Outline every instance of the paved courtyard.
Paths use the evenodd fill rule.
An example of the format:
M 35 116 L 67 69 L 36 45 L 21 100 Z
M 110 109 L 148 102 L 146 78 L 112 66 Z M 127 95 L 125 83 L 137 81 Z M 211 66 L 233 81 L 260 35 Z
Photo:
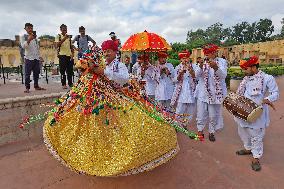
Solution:
M 106 178 L 78 175 L 62 165 L 49 154 L 44 145 L 41 138 L 0 146 L 0 188 L 6 189 L 15 188 L 27 189 L 32 188 L 58 189 L 73 188 L 79 189 L 83 188 L 120 189 L 147 188 L 160 189 L 181 189 L 185 188 L 196 189 L 210 188 L 215 189 L 245 188 L 254 189 L 279 189 L 284 188 L 284 139 L 283 135 L 284 131 L 284 77 L 278 77 L 277 81 L 281 91 L 280 96 L 280 100 L 275 104 L 277 111 L 271 110 L 271 122 L 270 127 L 266 130 L 266 134 L 264 144 L 264 155 L 261 161 L 263 169 L 259 172 L 255 172 L 251 170 L 249 157 L 240 157 L 234 154 L 236 150 L 242 148 L 241 142 L 238 136 L 236 125 L 231 116 L 224 109 L 224 114 L 225 128 L 216 135 L 217 141 L 213 143 L 207 140 L 202 142 L 192 140 L 179 133 L 178 137 L 181 150 L 175 159 L 151 171 L 136 175 L 124 177 L 110 178 Z M 15 96 L 23 95 L 24 86 L 20 84 L 11 83 L 4 86 L 0 80 L 0 98 L 5 98 Z M 59 83 L 54 82 L 47 85 L 41 81 L 47 89 L 46 93 L 62 91 Z M 31 95 L 44 91 L 32 91 Z

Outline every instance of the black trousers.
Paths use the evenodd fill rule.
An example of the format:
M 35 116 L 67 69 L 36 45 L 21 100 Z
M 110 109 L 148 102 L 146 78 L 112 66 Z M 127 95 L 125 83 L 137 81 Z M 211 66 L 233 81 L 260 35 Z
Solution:
M 74 61 L 73 59 L 72 61 L 70 56 L 60 55 L 58 56 L 59 60 L 59 65 L 61 77 L 61 82 L 63 87 L 64 86 L 66 85 L 66 72 L 67 74 L 68 85 L 71 86 L 73 85 L 73 81 L 72 78 L 74 74 L 73 69 Z

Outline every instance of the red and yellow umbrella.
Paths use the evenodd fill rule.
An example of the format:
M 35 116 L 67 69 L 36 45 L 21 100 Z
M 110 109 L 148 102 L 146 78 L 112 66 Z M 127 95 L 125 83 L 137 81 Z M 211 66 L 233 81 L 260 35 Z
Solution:
M 171 46 L 168 44 L 164 38 L 154 33 L 150 33 L 145 30 L 144 32 L 138 33 L 130 36 L 129 38 L 124 44 L 121 49 L 121 51 L 146 51 L 151 52 L 166 51 L 171 50 Z

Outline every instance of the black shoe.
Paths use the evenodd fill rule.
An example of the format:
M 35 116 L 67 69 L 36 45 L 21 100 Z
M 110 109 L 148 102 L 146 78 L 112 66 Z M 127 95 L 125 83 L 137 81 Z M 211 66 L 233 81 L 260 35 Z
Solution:
M 257 160 L 256 162 L 252 162 L 251 166 L 254 171 L 260 171 L 261 170 L 261 166 L 258 159 Z
M 216 139 L 213 133 L 209 133 L 209 139 L 211 142 L 215 142 L 216 140 Z

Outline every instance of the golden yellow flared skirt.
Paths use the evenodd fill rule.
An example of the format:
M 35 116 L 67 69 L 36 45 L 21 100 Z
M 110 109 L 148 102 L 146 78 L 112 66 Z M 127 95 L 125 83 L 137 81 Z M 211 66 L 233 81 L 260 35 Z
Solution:
M 49 123 L 52 117 L 49 117 L 44 124 L 43 133 L 45 143 L 52 154 L 64 164 L 76 172 L 98 176 L 124 176 L 150 170 L 166 162 L 175 156 L 179 150 L 175 129 L 165 123 L 152 118 L 136 106 L 133 106 L 133 110 L 126 112 L 114 110 L 110 112 L 103 109 L 98 115 L 92 114 L 86 116 L 73 109 L 62 116 L 58 122 L 51 126 Z

